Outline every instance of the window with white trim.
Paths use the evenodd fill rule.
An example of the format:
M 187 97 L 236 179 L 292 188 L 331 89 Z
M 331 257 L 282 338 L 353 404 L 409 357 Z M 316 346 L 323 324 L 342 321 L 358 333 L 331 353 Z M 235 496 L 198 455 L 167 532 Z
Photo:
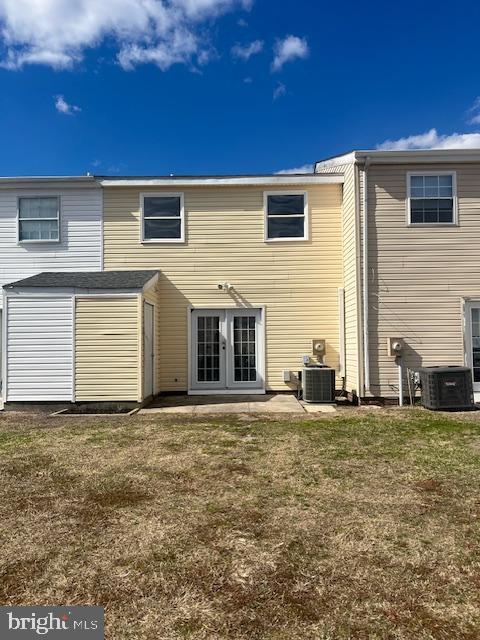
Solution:
M 265 194 L 265 223 L 266 227 L 265 238 L 267 241 L 278 240 L 306 240 L 308 237 L 307 197 L 305 192 L 274 192 Z
M 409 224 L 455 224 L 456 195 L 455 190 L 455 175 L 451 173 L 441 173 L 437 174 L 410 174 L 408 187 L 409 197 Z
M 19 242 L 58 242 L 60 238 L 60 198 L 57 196 L 48 196 L 46 197 L 20 197 L 18 200 L 18 236 Z
M 142 196 L 142 223 L 143 227 L 142 236 L 142 240 L 146 242 L 182 242 L 184 239 L 184 211 L 183 194 L 179 193 L 175 194 L 146 194 Z

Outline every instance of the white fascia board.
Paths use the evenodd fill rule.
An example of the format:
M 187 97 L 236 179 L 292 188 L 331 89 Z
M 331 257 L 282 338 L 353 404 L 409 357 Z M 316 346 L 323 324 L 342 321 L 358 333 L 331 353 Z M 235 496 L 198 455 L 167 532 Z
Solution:
M 11 177 L 0 177 L 0 189 L 10 189 L 14 188 L 29 189 L 47 189 L 82 188 L 100 188 L 100 185 L 94 176 L 67 176 L 63 177 L 47 176 Z
M 265 186 L 269 185 L 282 186 L 287 186 L 315 184 L 341 184 L 345 181 L 343 175 L 328 175 L 306 174 L 304 175 L 290 175 L 230 177 L 204 178 L 142 178 L 100 179 L 100 184 L 104 187 L 173 187 L 204 186 Z
M 148 282 L 147 281 L 143 287 L 142 292 L 144 293 L 157 283 L 159 279 L 159 273 L 156 273 Z
M 470 149 L 460 150 L 451 149 L 444 150 L 424 150 L 402 151 L 355 151 L 355 158 L 357 162 L 363 163 L 367 157 L 370 164 L 420 164 L 431 163 L 480 162 L 480 149 Z
M 352 163 L 363 164 L 368 157 L 370 164 L 400 164 L 431 163 L 480 162 L 480 149 L 442 149 L 438 150 L 400 150 L 396 151 L 378 150 L 359 150 L 314 163 L 316 171 L 341 165 Z

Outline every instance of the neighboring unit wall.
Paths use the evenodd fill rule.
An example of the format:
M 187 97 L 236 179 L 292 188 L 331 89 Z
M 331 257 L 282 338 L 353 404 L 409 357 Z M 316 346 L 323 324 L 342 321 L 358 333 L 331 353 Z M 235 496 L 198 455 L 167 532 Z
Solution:
M 136 295 L 127 297 L 78 297 L 76 301 L 75 345 L 75 401 L 138 401 L 140 397 L 139 379 L 140 343 L 139 339 L 140 311 L 139 300 L 141 296 Z
M 480 298 L 480 164 L 447 165 L 443 163 L 429 166 L 371 165 L 368 172 L 369 222 L 369 243 L 370 385 L 372 394 L 378 396 L 395 396 L 398 390 L 396 365 L 393 358 L 387 356 L 386 337 L 399 337 L 404 339 L 407 345 L 404 358 L 404 366 L 412 368 L 431 365 L 464 365 L 462 297 Z M 459 226 L 440 226 L 408 227 L 406 223 L 406 197 L 407 171 L 447 171 L 457 171 L 458 211 Z
M 6 385 L 6 400 L 11 401 L 72 401 L 72 362 L 73 310 L 71 296 L 23 296 L 14 294 L 7 296 L 6 320 L 7 326 L 6 355 L 8 370 Z
M 283 381 L 283 369 L 298 371 L 302 365 L 302 354 L 312 354 L 312 338 L 327 338 L 326 363 L 337 368 L 339 363 L 338 287 L 343 287 L 341 206 L 342 198 L 341 185 L 317 185 L 304 188 L 308 192 L 311 232 L 309 241 L 264 243 L 263 189 L 256 187 L 190 187 L 184 189 L 186 217 L 186 244 L 141 244 L 139 204 L 142 189 L 118 187 L 104 189 L 105 269 L 160 269 L 159 292 L 160 304 L 157 313 L 157 384 L 160 391 L 185 390 L 188 386 L 188 362 L 187 309 L 189 305 L 203 307 L 266 306 L 266 336 L 267 388 L 281 390 L 290 388 Z M 230 294 L 218 290 L 217 283 L 226 281 L 234 285 L 234 291 Z M 156 194 L 163 189 L 151 188 Z M 288 194 L 289 187 L 281 187 Z
M 358 316 L 358 290 L 359 282 L 358 263 L 359 249 L 357 245 L 358 230 L 357 226 L 355 164 L 345 165 L 344 175 L 342 233 L 343 261 L 343 270 L 345 297 L 345 342 L 346 364 L 346 390 L 357 395 L 360 393 L 359 378 L 359 366 L 360 340 Z
M 100 188 L 88 187 L 74 189 L 37 187 L 33 188 L 12 189 L 0 188 L 0 288 L 5 284 L 16 281 L 43 271 L 57 271 L 80 270 L 92 271 L 102 269 L 102 192 Z M 60 242 L 40 242 L 19 244 L 17 237 L 17 202 L 19 196 L 38 196 L 59 195 L 61 203 L 60 224 Z M 0 295 L 0 309 L 3 301 Z

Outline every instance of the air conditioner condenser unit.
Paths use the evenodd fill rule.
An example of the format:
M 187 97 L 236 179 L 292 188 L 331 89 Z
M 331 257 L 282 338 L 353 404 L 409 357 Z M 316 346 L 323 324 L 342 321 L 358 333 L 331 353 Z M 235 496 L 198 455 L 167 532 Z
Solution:
M 302 389 L 303 399 L 305 402 L 320 403 L 331 403 L 335 402 L 335 370 L 328 367 L 311 366 L 302 368 Z

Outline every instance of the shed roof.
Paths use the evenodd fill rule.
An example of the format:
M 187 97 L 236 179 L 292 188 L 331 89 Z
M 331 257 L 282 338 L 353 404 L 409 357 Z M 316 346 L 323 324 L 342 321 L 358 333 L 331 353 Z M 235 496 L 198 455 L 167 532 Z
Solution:
M 65 287 L 87 289 L 141 289 L 155 276 L 160 272 L 156 270 L 124 270 L 120 271 L 82 272 L 44 272 L 3 286 L 8 289 L 26 287 L 53 288 L 57 287 L 61 288 Z

